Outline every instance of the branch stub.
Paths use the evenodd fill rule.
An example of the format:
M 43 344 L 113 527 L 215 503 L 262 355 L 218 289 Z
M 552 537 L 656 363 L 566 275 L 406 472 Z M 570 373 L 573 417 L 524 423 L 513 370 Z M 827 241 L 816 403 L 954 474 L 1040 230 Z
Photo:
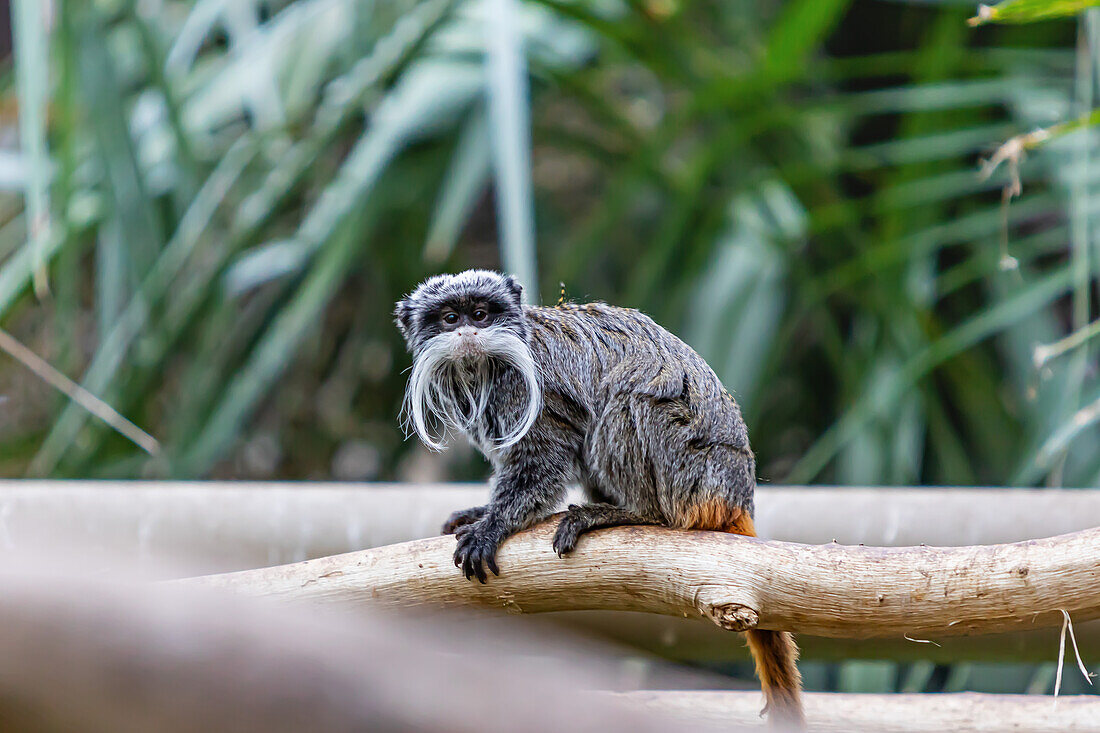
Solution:
M 721 628 L 733 631 L 742 632 L 756 627 L 759 620 L 759 615 L 757 611 L 747 606 L 737 603 L 731 603 L 712 606 L 707 609 L 707 616 Z

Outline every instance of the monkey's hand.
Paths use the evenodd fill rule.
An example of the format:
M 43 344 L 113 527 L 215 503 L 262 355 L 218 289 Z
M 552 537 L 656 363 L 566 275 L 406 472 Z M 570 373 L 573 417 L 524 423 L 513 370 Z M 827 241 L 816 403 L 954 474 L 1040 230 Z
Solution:
M 483 517 L 487 509 L 486 505 L 453 512 L 448 519 L 443 525 L 441 531 L 442 534 L 454 534 L 458 528 L 475 522 Z
M 504 540 L 504 535 L 495 523 L 490 523 L 490 517 L 484 516 L 476 521 L 457 528 L 456 533 L 458 542 L 454 557 L 455 565 L 461 568 L 467 580 L 475 575 L 482 584 L 486 583 L 487 577 L 485 565 L 496 575 L 500 574 L 494 559 L 499 545 Z

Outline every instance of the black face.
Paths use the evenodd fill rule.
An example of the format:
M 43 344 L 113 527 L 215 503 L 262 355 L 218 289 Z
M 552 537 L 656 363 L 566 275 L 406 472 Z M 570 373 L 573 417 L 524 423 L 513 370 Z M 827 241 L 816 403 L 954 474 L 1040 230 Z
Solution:
M 397 303 L 395 311 L 396 321 L 411 351 L 415 351 L 432 338 L 462 327 L 487 328 L 491 326 L 509 329 L 522 339 L 526 339 L 527 333 L 521 303 L 522 290 L 514 278 L 487 271 L 471 270 L 460 274 L 435 276 L 424 282 L 409 296 Z
M 454 331 L 463 327 L 471 327 L 482 329 L 492 326 L 512 327 L 521 320 L 518 307 L 500 299 L 489 293 L 475 293 L 467 295 L 450 297 L 435 303 L 428 303 L 423 311 L 415 316 L 415 343 L 420 344 L 435 336 Z
M 443 332 L 454 330 L 464 326 L 472 326 L 476 328 L 482 328 L 490 326 L 500 315 L 502 309 L 493 307 L 489 302 L 475 302 L 471 303 L 447 305 L 440 309 L 438 316 Z

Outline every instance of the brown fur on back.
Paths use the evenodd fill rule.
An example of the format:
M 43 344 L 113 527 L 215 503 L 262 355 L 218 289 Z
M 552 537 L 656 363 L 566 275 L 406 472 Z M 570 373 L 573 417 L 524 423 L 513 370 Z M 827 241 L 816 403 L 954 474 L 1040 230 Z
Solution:
M 746 632 L 746 640 L 755 663 L 756 670 L 766 702 L 765 709 L 772 727 L 784 730 L 804 730 L 805 720 L 801 698 L 801 677 L 796 665 L 799 654 L 793 635 L 788 632 L 753 629 Z M 688 508 L 677 520 L 677 527 L 721 531 L 755 537 L 756 533 L 752 517 L 749 513 L 721 499 L 714 499 Z

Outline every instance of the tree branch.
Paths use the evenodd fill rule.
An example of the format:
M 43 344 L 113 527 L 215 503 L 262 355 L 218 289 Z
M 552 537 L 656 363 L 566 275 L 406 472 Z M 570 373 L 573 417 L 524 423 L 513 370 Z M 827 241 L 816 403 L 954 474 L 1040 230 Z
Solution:
M 401 617 L 359 609 L 352 615 L 333 609 L 274 607 L 269 603 L 137 581 L 138 571 L 118 558 L 112 574 L 88 573 L 79 567 L 83 548 L 72 546 L 49 558 L 4 554 L 0 561 L 0 729 L 7 733 L 150 733 L 192 733 L 196 731 L 237 731 L 346 733 L 412 731 L 460 733 L 560 733 L 605 733 L 619 728 L 644 733 L 686 729 L 675 719 L 660 713 L 634 711 L 621 699 L 588 691 L 623 687 L 622 660 L 595 643 L 524 626 L 460 615 L 405 614 Z M 691 726 L 692 732 L 717 730 L 705 724 Z M 674 685 L 686 676 L 669 671 Z
M 249 594 L 325 602 L 364 602 L 401 607 L 422 605 L 498 607 L 516 613 L 595 609 L 627 610 L 685 616 L 703 615 L 724 628 L 741 631 L 755 626 L 833 637 L 857 638 L 927 634 L 946 635 L 996 632 L 1060 624 L 1064 608 L 1077 622 L 1100 616 L 1100 528 L 1055 537 L 1012 544 L 950 548 L 884 548 L 831 545 L 813 546 L 760 540 L 719 533 L 636 527 L 610 529 L 586 536 L 574 554 L 559 559 L 549 545 L 557 521 L 552 520 L 507 540 L 497 557 L 502 574 L 483 585 L 465 580 L 452 563 L 453 537 L 439 537 L 288 565 L 192 579 L 180 583 L 231 588 Z

